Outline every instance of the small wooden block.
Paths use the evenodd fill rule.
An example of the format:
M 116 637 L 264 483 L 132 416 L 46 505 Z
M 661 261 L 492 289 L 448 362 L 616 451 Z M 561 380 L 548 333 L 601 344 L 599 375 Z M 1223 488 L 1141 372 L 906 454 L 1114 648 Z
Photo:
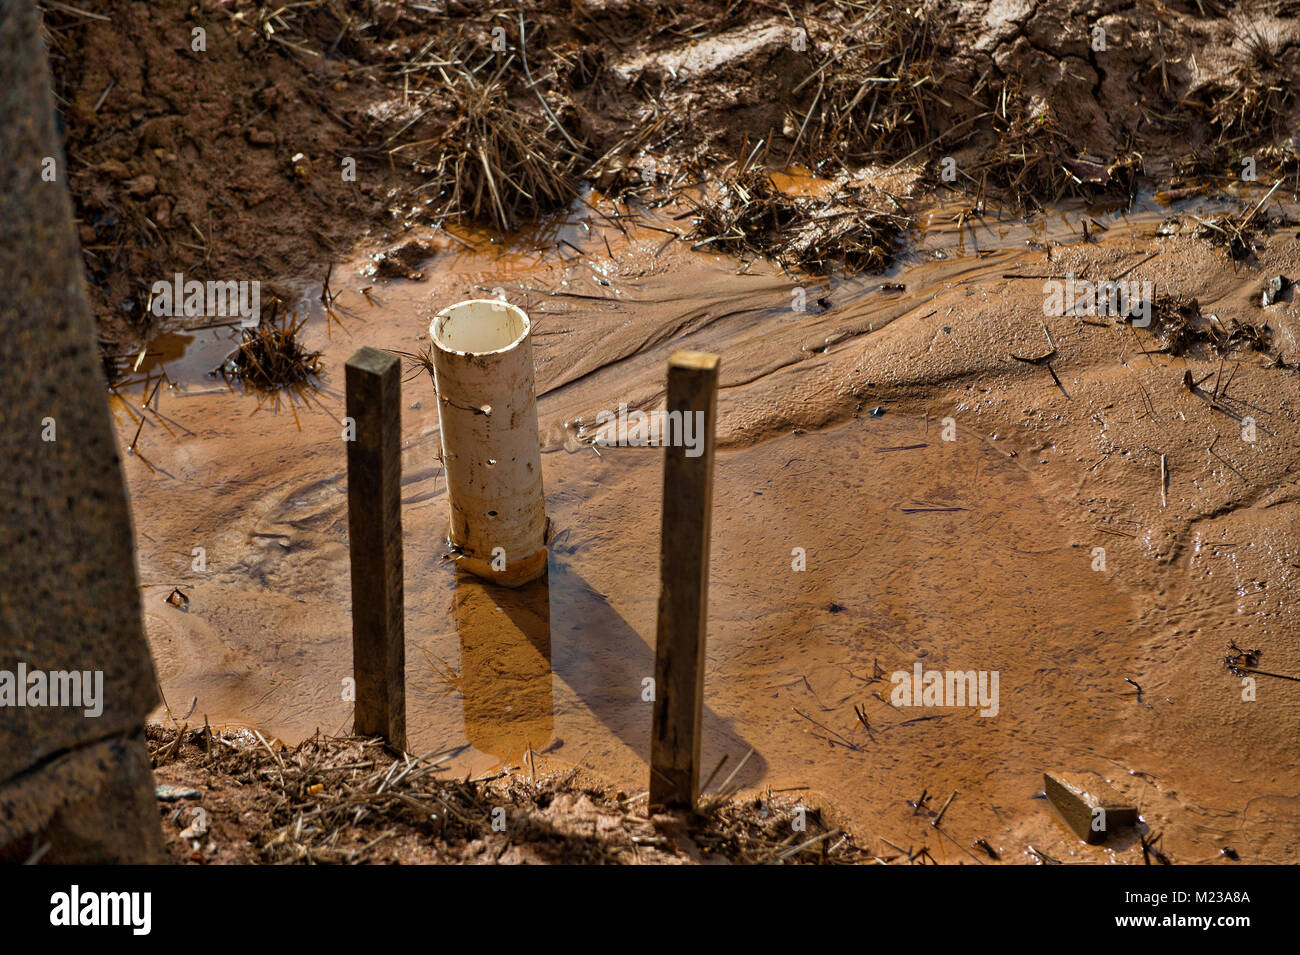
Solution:
M 1138 820 L 1138 810 L 1096 773 L 1068 774 L 1044 774 L 1044 790 L 1047 797 L 1066 823 L 1081 839 L 1090 844 L 1101 844 L 1111 834 L 1120 828 L 1135 825 Z

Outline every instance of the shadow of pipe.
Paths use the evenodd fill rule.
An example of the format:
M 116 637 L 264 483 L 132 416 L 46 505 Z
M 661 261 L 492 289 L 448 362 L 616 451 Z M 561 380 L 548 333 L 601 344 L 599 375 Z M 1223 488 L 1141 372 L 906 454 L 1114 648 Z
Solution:
M 589 712 L 648 767 L 652 702 L 643 699 L 644 681 L 654 674 L 654 651 L 610 603 L 554 551 L 545 576 L 521 588 L 502 588 L 458 570 L 452 608 L 460 642 L 463 707 L 466 737 L 477 749 L 500 758 L 519 757 L 528 745 L 542 750 L 555 731 L 555 699 L 551 675 L 558 677 Z M 754 744 L 744 738 L 728 720 L 708 707 L 706 698 L 703 717 L 701 784 L 725 754 L 728 764 L 714 781 L 714 789 L 752 748 L 756 750 L 732 782 L 745 787 L 758 786 L 766 772 L 766 762 Z

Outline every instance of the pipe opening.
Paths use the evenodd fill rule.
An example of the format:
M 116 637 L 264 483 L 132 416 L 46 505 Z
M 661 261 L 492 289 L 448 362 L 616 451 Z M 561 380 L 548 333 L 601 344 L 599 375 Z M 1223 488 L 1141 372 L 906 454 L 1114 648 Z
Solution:
M 493 354 L 508 350 L 523 341 L 530 329 L 529 318 L 520 308 L 497 300 L 472 300 L 456 304 L 437 315 L 432 326 L 432 336 L 435 346 L 444 351 L 475 355 Z

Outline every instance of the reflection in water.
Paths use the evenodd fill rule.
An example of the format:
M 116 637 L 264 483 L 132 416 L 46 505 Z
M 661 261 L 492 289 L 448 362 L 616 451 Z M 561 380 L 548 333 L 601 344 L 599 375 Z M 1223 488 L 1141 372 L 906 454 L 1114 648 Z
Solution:
M 480 751 L 497 757 L 504 762 L 512 755 L 518 758 L 527 748 L 544 749 L 554 733 L 549 592 L 546 576 L 518 589 L 497 586 L 458 570 L 452 609 L 459 637 L 464 724 L 467 739 Z
M 617 610 L 553 550 L 547 575 L 519 589 L 503 588 L 458 570 L 452 609 L 460 646 L 460 689 L 466 738 L 479 752 L 495 757 L 499 764 L 521 760 L 526 750 L 546 751 L 557 735 L 557 720 L 566 727 L 562 734 L 571 742 L 602 749 L 601 737 L 616 739 L 644 765 L 648 762 L 652 702 L 643 697 L 644 679 L 654 673 L 653 650 Z M 744 739 L 726 720 L 707 707 L 703 716 L 704 736 L 702 777 L 725 755 L 733 768 L 757 742 Z M 766 771 L 766 760 L 756 751 L 733 782 L 757 786 Z M 593 735 L 583 712 L 603 727 Z

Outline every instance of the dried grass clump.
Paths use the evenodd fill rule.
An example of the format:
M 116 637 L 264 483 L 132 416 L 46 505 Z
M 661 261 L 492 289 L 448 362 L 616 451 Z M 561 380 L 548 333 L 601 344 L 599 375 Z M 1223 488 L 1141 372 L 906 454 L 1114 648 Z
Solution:
M 259 831 L 246 833 L 255 855 L 250 861 L 275 864 L 331 864 L 367 861 L 374 844 L 367 838 L 361 844 L 352 836 L 391 833 L 394 825 L 430 838 L 465 841 L 488 827 L 488 813 L 479 784 L 443 779 L 441 766 L 450 756 L 395 760 L 379 739 L 314 736 L 293 748 L 284 747 L 248 730 L 213 730 L 205 725 L 200 731 L 149 726 L 152 760 L 157 769 L 178 760 L 212 780 L 236 781 L 252 805 L 244 805 L 238 817 L 258 817 Z
M 1289 119 L 1296 102 L 1294 79 L 1283 60 L 1284 47 L 1278 38 L 1250 22 L 1243 21 L 1237 24 L 1233 49 L 1238 61 L 1233 70 L 1230 82 L 1212 84 L 1199 92 L 1199 97 L 1218 136 L 1219 145 L 1241 145 L 1276 139 L 1286 131 Z
M 973 176 L 981 185 L 981 191 L 990 185 L 1004 194 L 1007 200 L 1022 208 L 1044 208 L 1067 197 L 1089 199 L 1111 198 L 1130 203 L 1135 195 L 1142 162 L 1141 155 L 1130 153 L 1108 163 L 1101 159 L 1075 153 L 1069 137 L 1049 105 L 1042 98 L 1025 96 L 1018 85 L 1009 84 L 1003 91 L 993 118 L 997 139 L 974 165 Z
M 849 274 L 882 271 L 890 265 L 903 242 L 903 236 L 911 221 L 894 197 L 865 185 L 846 184 L 822 203 L 813 205 L 810 217 L 801 219 L 789 232 L 777 256 L 781 261 L 792 264 L 814 275 L 825 275 L 838 268 Z M 895 212 L 881 211 L 886 203 L 893 204 Z
M 581 148 L 542 99 L 523 100 L 511 94 L 509 75 L 513 57 L 500 61 L 490 73 L 481 62 L 477 71 L 470 64 L 473 46 L 466 53 L 453 53 L 445 64 L 427 74 L 422 92 L 436 107 L 423 113 L 453 117 L 431 136 L 426 136 L 390 149 L 392 157 L 410 161 L 414 169 L 429 177 L 423 188 L 435 191 L 442 215 L 489 223 L 505 232 L 534 217 L 560 209 L 576 197 L 576 175 L 584 164 Z
M 709 246 L 714 250 L 734 254 L 773 255 L 782 232 L 794 222 L 798 214 L 796 198 L 779 191 L 768 171 L 751 165 L 747 165 L 735 173 L 721 179 L 717 195 L 702 200 L 696 211 L 694 229 L 687 237 L 698 240 L 692 248 L 699 249 Z
M 305 315 L 301 318 L 281 312 L 280 319 L 263 322 L 255 328 L 244 332 L 242 341 L 222 368 L 229 376 L 258 391 L 269 393 L 305 384 L 321 374 L 320 352 L 311 352 L 304 348 L 297 336 L 306 321 Z
M 951 118 L 951 104 L 941 95 L 942 76 L 936 69 L 944 38 L 943 26 L 932 3 L 907 5 L 888 0 L 876 0 L 867 3 L 846 5 L 852 18 L 829 37 L 824 27 L 813 33 L 819 47 L 827 52 L 815 70 L 793 90 L 794 95 L 809 90 L 813 94 L 807 110 L 792 112 L 786 127 L 797 130 L 790 156 L 816 169 L 830 158 L 843 164 L 874 159 L 898 159 L 928 143 L 940 131 L 931 112 Z
M 438 839 L 471 839 L 480 833 L 492 807 L 483 801 L 480 787 L 467 781 L 449 780 L 437 776 L 447 755 L 395 761 L 376 739 L 327 740 L 317 735 L 283 754 L 274 767 L 263 760 L 263 775 L 282 803 L 271 812 L 271 820 L 280 827 L 259 847 L 264 861 L 272 863 L 342 863 L 356 860 L 358 850 L 336 848 L 342 830 L 365 823 L 388 826 L 400 821 Z
M 719 183 L 717 193 L 701 202 L 695 213 L 695 225 L 687 237 L 696 241 L 691 248 L 717 250 L 740 256 L 760 256 L 775 259 L 785 267 L 796 267 L 815 275 L 825 275 L 838 268 L 848 273 L 881 270 L 890 264 L 901 245 L 903 234 L 911 221 L 896 198 L 864 183 L 842 181 L 830 196 L 821 199 L 784 193 L 775 185 L 769 172 L 748 162 Z
M 1150 330 L 1161 344 L 1150 352 L 1181 356 L 1189 352 L 1208 351 L 1206 356 L 1225 357 L 1235 350 L 1244 348 L 1268 354 L 1272 346 L 1272 331 L 1266 326 L 1231 319 L 1231 326 L 1225 326 L 1216 315 L 1204 315 L 1196 299 L 1174 295 L 1158 297 L 1152 305 Z
M 790 832 L 790 804 L 776 801 L 768 794 L 738 802 L 728 800 L 719 805 L 710 805 L 703 813 L 708 825 L 691 834 L 705 861 L 714 856 L 745 864 L 882 864 L 895 858 L 882 859 L 857 846 L 847 834 L 828 825 L 817 809 L 806 809 L 807 831 Z

